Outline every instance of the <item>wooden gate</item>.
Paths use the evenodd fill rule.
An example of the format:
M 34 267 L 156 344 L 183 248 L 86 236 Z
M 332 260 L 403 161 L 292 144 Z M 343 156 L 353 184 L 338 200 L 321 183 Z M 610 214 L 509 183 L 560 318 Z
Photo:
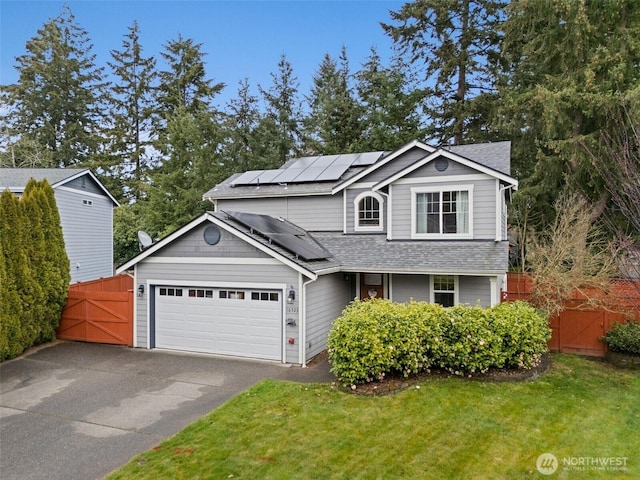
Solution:
M 60 324 L 57 330 L 57 338 L 71 340 L 133 346 L 133 279 L 128 274 L 87 282 L 74 284 L 69 287 L 67 302 L 62 314 Z
M 640 282 L 635 281 L 620 281 L 613 283 L 613 292 L 621 312 L 616 312 L 602 308 L 592 308 L 585 306 L 585 302 L 576 293 L 576 298 L 567 301 L 562 311 L 557 315 L 549 320 L 549 325 L 552 330 L 552 336 L 548 343 L 549 349 L 556 352 L 571 353 L 592 356 L 605 356 L 608 347 L 600 340 L 615 323 L 622 322 L 631 317 L 640 320 Z M 502 291 L 502 301 L 529 300 L 533 287 L 530 279 L 526 275 L 509 273 L 507 280 L 507 291 Z

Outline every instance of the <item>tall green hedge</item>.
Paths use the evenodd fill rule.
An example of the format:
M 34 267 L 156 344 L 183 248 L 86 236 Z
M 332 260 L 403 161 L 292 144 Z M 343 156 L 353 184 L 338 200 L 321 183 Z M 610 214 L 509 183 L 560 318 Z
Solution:
M 59 216 L 53 190 L 47 182 L 31 180 L 20 199 L 6 189 L 0 196 L 0 299 L 0 360 L 13 358 L 29 347 L 55 338 L 55 333 L 66 298 L 70 278 L 69 261 L 66 253 Z
M 344 310 L 342 316 L 335 321 L 329 334 L 328 343 L 329 358 L 333 372 L 345 385 L 369 382 L 382 378 L 389 373 L 399 373 L 405 376 L 425 371 L 433 367 L 444 369 L 456 375 L 470 375 L 485 372 L 491 368 L 530 368 L 539 362 L 542 354 L 547 351 L 547 343 L 551 333 L 546 319 L 538 314 L 534 308 L 523 302 L 512 302 L 485 309 L 478 306 L 462 305 L 450 308 L 424 302 L 411 302 L 407 304 L 395 304 L 383 298 L 364 302 L 356 300 Z

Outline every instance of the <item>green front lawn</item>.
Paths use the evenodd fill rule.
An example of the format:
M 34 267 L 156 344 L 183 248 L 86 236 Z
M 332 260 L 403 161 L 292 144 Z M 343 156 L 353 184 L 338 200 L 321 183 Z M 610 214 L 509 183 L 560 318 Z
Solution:
M 432 377 L 396 394 L 376 397 L 353 395 L 326 384 L 307 385 L 272 381 L 264 381 L 234 398 L 159 446 L 134 458 L 129 464 L 110 475 L 108 479 L 339 479 L 409 479 L 630 478 L 640 478 L 640 375 L 615 369 L 603 363 L 574 356 L 556 355 L 550 370 L 537 380 L 518 383 L 493 383 L 457 378 Z M 553 453 L 561 464 L 553 476 L 542 476 L 535 467 L 539 454 Z M 624 471 L 585 466 L 590 462 L 608 462 L 604 457 L 627 463 Z M 572 470 L 565 470 L 562 461 L 572 462 Z

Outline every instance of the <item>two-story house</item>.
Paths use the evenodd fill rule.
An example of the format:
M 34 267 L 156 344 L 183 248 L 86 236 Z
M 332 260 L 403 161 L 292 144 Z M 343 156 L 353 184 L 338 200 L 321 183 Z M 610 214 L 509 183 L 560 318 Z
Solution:
M 354 298 L 384 297 L 399 302 L 414 300 L 440 303 L 446 306 L 465 303 L 488 306 L 498 303 L 508 265 L 506 204 L 518 181 L 510 176 L 510 142 L 437 148 L 414 141 L 393 152 L 374 152 L 292 159 L 279 169 L 235 174 L 203 195 L 213 209 L 145 250 L 117 270 L 123 272 L 133 268 L 138 295 L 135 307 L 134 344 L 139 347 L 175 349 L 259 358 L 303 365 L 324 349 L 331 324 Z
M 0 190 L 8 189 L 17 195 L 22 195 L 29 180 L 47 180 L 53 189 L 61 223 L 65 246 L 70 263 L 71 283 L 113 276 L 114 267 L 113 258 L 113 208 L 118 206 L 118 202 L 92 172 L 88 169 L 58 168 L 0 168 Z

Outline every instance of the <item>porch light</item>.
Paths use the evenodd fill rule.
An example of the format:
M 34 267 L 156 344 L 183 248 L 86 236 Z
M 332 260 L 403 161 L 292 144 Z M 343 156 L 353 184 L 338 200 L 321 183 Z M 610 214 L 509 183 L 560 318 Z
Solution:
M 288 294 L 287 303 L 291 304 L 294 302 L 295 298 L 295 291 L 292 287 L 292 289 L 290 289 Z
M 138 288 L 138 297 L 142 297 L 145 289 L 144 284 L 140 284 Z

